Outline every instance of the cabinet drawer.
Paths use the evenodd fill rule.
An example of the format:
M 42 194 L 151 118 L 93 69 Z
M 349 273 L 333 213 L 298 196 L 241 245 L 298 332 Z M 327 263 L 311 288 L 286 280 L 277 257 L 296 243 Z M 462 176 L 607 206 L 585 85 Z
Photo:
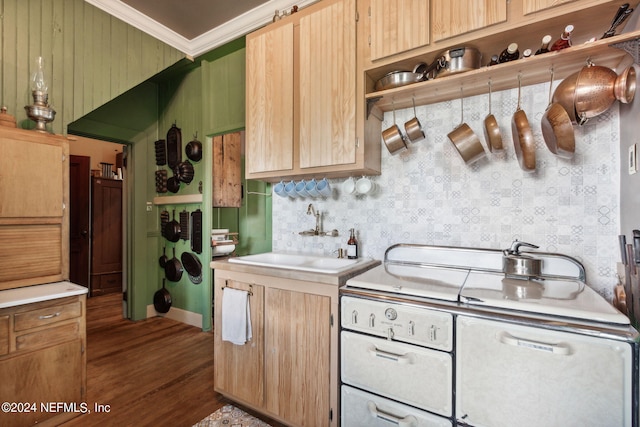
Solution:
M 0 356 L 8 354 L 9 350 L 9 320 L 10 316 L 6 315 L 0 317 Z
M 21 351 L 32 350 L 47 347 L 51 345 L 75 339 L 80 337 L 80 329 L 78 321 L 54 327 L 44 329 L 39 331 L 18 336 L 16 339 L 16 350 Z
M 69 319 L 80 317 L 82 313 L 82 308 L 80 300 L 72 303 L 62 305 L 58 305 L 15 314 L 14 321 L 14 330 L 16 332 L 47 325 Z

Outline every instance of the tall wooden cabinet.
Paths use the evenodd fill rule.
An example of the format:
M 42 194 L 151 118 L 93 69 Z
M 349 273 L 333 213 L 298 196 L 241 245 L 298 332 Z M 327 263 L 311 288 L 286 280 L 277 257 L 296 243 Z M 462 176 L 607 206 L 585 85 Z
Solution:
M 92 177 L 92 206 L 91 210 L 92 238 L 91 273 L 90 277 L 91 283 L 91 295 L 95 296 L 110 293 L 122 292 L 122 249 L 123 245 L 122 212 L 122 181 L 97 177 Z
M 246 97 L 246 178 L 276 181 L 283 177 L 314 176 L 336 177 L 357 174 L 380 174 L 380 120 L 374 117 L 367 118 L 364 109 L 364 100 L 357 96 L 363 86 L 363 76 L 357 73 L 356 39 L 359 30 L 356 0 L 324 0 L 247 36 Z M 373 135 L 374 139 L 365 137 Z
M 64 137 L 28 130 L 0 126 L 0 255 L 6 266 L 0 270 L 0 402 L 14 402 L 24 406 L 4 408 L 0 415 L 0 425 L 21 427 L 33 425 L 54 426 L 81 414 L 81 403 L 86 401 L 86 291 L 83 287 L 66 282 L 69 276 L 69 156 L 68 141 Z M 49 402 L 67 402 L 68 410 L 42 407 Z

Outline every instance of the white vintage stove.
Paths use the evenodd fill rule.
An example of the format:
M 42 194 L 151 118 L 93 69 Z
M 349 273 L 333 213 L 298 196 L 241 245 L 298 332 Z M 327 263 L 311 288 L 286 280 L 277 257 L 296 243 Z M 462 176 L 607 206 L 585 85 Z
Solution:
M 535 277 L 506 276 L 503 271 L 503 250 L 399 244 L 387 249 L 383 264 L 349 280 L 341 290 L 341 422 L 343 426 L 450 426 L 498 427 L 505 426 L 637 426 L 640 419 L 638 412 L 638 334 L 627 318 L 587 285 L 584 267 L 575 259 L 561 254 L 526 252 L 541 261 L 541 272 Z

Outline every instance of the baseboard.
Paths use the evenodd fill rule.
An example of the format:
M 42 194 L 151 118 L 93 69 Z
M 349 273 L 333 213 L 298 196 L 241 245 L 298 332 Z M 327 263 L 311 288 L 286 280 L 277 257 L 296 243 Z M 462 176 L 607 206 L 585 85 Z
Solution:
M 195 327 L 202 328 L 202 314 L 196 313 L 173 307 L 166 313 L 158 313 L 155 309 L 154 305 L 152 304 L 147 306 L 147 318 L 159 316 L 164 317 L 184 323 Z

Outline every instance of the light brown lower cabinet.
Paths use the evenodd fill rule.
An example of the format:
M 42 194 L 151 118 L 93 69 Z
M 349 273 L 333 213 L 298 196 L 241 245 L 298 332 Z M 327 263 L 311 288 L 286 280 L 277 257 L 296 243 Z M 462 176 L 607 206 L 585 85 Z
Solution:
M 214 348 L 215 356 L 214 386 L 217 391 L 238 402 L 288 425 L 295 426 L 337 426 L 337 326 L 333 324 L 333 318 L 337 319 L 337 304 L 338 286 L 290 279 L 221 270 L 214 270 L 215 282 Z M 222 341 L 221 333 L 222 317 L 222 295 L 226 286 L 252 292 L 249 298 L 253 339 L 244 345 L 236 345 Z
M 86 295 L 81 295 L 0 309 L 0 402 L 9 402 L 9 406 L 0 411 L 0 425 L 18 427 L 37 424 L 41 426 L 56 426 L 82 413 L 86 404 L 86 329 L 85 319 Z

